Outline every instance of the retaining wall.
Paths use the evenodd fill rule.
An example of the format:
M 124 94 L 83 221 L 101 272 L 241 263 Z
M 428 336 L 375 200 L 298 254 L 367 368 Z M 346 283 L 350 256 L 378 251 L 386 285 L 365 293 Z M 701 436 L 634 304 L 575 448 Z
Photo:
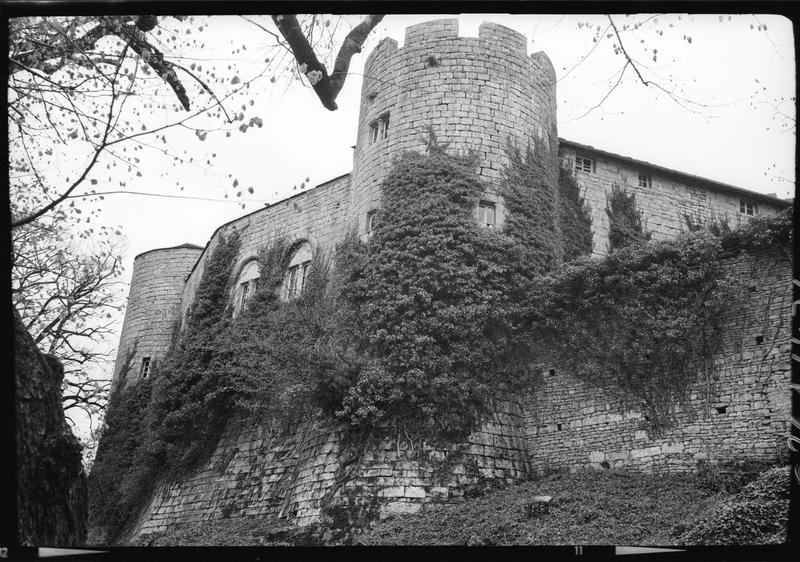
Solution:
M 552 468 L 622 467 L 647 471 L 683 472 L 695 469 L 699 460 L 715 462 L 755 461 L 776 462 L 784 449 L 790 420 L 790 330 L 791 268 L 787 258 L 775 250 L 756 257 L 745 254 L 724 260 L 721 266 L 731 279 L 742 284 L 744 291 L 724 325 L 722 343 L 715 357 L 710 385 L 697 383 L 690 393 L 690 406 L 678 414 L 678 425 L 657 438 L 649 438 L 643 415 L 625 409 L 619 397 L 612 392 L 587 384 L 557 367 L 545 370 L 535 388 L 526 396 L 525 405 L 529 458 L 534 469 L 540 471 Z

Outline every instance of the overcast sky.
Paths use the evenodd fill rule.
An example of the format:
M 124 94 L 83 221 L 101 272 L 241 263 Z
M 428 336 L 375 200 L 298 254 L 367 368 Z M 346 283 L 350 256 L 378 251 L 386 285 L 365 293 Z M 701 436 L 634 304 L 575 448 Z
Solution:
M 483 14 L 458 16 L 461 36 L 476 36 L 481 21 L 494 21 L 522 32 L 528 39 L 528 52 L 544 51 L 551 58 L 558 78 L 558 130 L 561 137 L 634 158 L 749 189 L 786 198 L 794 195 L 794 43 L 790 21 L 778 16 L 674 15 L 614 17 L 618 26 L 648 20 L 637 30 L 623 32 L 626 49 L 641 63 L 644 74 L 674 93 L 675 100 L 654 87 L 644 87 L 629 67 L 615 91 L 608 93 L 625 61 L 612 50 L 613 40 L 603 36 L 599 44 L 594 42 L 597 25 L 604 31 L 609 23 L 605 16 L 532 16 Z M 262 118 L 263 128 L 251 127 L 244 133 L 209 132 L 201 142 L 194 130 L 180 129 L 168 133 L 163 144 L 172 153 L 183 152 L 192 155 L 192 164 L 177 164 L 158 150 L 139 151 L 141 177 L 125 174 L 125 190 L 216 199 L 211 201 L 117 194 L 104 197 L 99 223 L 121 227 L 127 239 L 124 282 L 129 282 L 134 256 L 146 250 L 189 242 L 204 246 L 217 226 L 297 192 L 308 177 L 305 189 L 351 171 L 357 124 L 362 71 L 365 58 L 381 38 L 392 37 L 402 45 L 406 25 L 451 16 L 388 16 L 372 33 L 362 54 L 354 58 L 335 113 L 324 109 L 311 89 L 280 75 L 274 84 L 267 76 L 254 82 L 248 93 L 253 102 L 247 112 Z M 264 46 L 270 39 L 262 29 L 241 18 L 226 16 L 195 20 L 203 25 L 204 47 L 187 57 L 225 74 L 232 59 L 238 65 L 237 78 L 244 81 L 262 71 Z M 168 111 L 148 116 L 150 126 L 177 119 L 178 114 Z M 246 209 L 241 208 L 234 194 L 241 189 Z

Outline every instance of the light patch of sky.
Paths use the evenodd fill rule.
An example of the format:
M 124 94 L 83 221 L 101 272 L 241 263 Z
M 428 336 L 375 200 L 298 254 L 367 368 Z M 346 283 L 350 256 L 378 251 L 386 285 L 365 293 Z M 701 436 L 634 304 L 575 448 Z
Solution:
M 649 18 L 645 16 L 614 16 L 626 48 L 648 76 L 672 92 L 680 103 L 655 87 L 645 87 L 629 67 L 619 85 L 600 105 L 625 62 L 612 46 L 616 39 L 604 36 L 594 45 L 595 30 L 610 25 L 607 16 L 474 14 L 458 16 L 461 36 L 477 36 L 481 21 L 493 21 L 520 31 L 529 39 L 528 52 L 544 51 L 551 58 L 557 75 L 559 134 L 563 138 L 671 168 L 764 193 L 793 197 L 795 140 L 794 125 L 794 46 L 791 23 L 783 17 L 764 15 L 654 15 L 639 30 L 622 30 L 622 26 Z M 361 54 L 354 57 L 345 86 L 337 99 L 338 111 L 325 111 L 311 88 L 283 75 L 273 84 L 267 75 L 252 84 L 247 97 L 254 101 L 247 114 L 260 116 L 264 126 L 231 133 L 211 130 L 202 142 L 193 130 L 173 129 L 165 133 L 166 142 L 147 140 L 151 144 L 189 153 L 193 164 L 176 163 L 156 150 L 139 151 L 141 176 L 115 171 L 130 191 L 223 199 L 227 192 L 228 201 L 207 201 L 116 194 L 104 198 L 100 224 L 121 225 L 129 243 L 124 254 L 125 283 L 129 283 L 134 256 L 147 250 L 190 242 L 203 246 L 219 225 L 350 171 L 356 135 L 363 64 L 368 53 L 383 37 L 392 37 L 402 44 L 406 26 L 451 15 L 390 15 L 372 32 Z M 249 21 L 230 16 L 207 18 L 203 48 L 184 55 L 225 75 L 231 59 L 238 60 L 242 81 L 261 72 L 268 36 Z M 176 120 L 182 114 L 167 108 L 146 118 L 149 125 Z M 341 24 L 345 31 L 359 19 L 348 17 Z M 247 45 L 247 50 L 232 55 L 233 45 Z M 161 88 L 168 106 L 176 102 Z M 230 105 L 229 113 L 242 108 Z M 756 28 L 767 23 L 767 31 Z

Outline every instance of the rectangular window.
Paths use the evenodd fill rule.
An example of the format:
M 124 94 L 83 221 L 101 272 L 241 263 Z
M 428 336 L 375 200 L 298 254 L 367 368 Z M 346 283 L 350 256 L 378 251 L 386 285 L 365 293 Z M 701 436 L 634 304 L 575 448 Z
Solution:
M 149 376 L 151 364 L 151 357 L 143 357 L 140 372 L 140 378 L 145 379 Z
M 639 178 L 638 183 L 639 187 L 646 188 L 650 188 L 651 186 L 651 177 L 643 174 L 639 174 Z
M 754 202 L 748 201 L 742 199 L 740 202 L 740 212 L 747 215 L 751 215 L 751 216 L 756 214 L 756 208 Z
M 375 221 L 376 211 L 372 210 L 367 213 L 366 224 L 366 231 L 367 235 L 371 235 L 373 231 L 375 225 Z
M 595 169 L 593 160 L 585 157 L 579 156 L 575 156 L 575 170 L 578 172 L 593 173 Z
M 386 113 L 370 124 L 370 143 L 373 144 L 388 137 L 389 123 L 389 114 Z
M 287 290 L 287 295 L 288 299 L 295 298 L 301 294 L 305 286 L 307 279 L 311 262 L 310 260 L 296 265 L 289 268 L 289 280 Z
M 480 201 L 479 204 L 478 213 L 479 227 L 494 228 L 496 225 L 496 208 L 495 203 L 487 201 Z
M 594 171 L 594 164 L 592 160 L 586 157 L 576 156 L 575 165 L 576 171 L 580 172 L 591 173 Z

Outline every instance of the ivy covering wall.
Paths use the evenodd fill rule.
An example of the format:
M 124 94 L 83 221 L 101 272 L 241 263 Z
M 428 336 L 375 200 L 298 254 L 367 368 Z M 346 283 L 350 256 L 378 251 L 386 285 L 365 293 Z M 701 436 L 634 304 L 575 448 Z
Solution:
M 688 404 L 687 394 L 700 377 L 713 375 L 710 366 L 721 337 L 721 328 L 725 314 L 735 306 L 743 288 L 733 279 L 720 275 L 720 259 L 743 251 L 757 253 L 769 248 L 780 248 L 790 257 L 792 214 L 788 211 L 777 216 L 759 217 L 740 227 L 717 236 L 709 229 L 698 230 L 671 241 L 640 243 L 622 247 L 602 259 L 583 260 L 568 264 L 550 276 L 533 285 L 527 300 L 531 335 L 540 345 L 537 354 L 540 362 L 556 365 L 592 385 L 606 389 L 621 397 L 628 408 L 643 413 L 649 432 L 656 434 L 673 425 L 677 409 Z
M 641 211 L 637 208 L 635 194 L 629 193 L 624 187 L 614 184 L 611 191 L 607 196 L 607 205 L 605 211 L 609 219 L 609 251 L 613 252 L 624 247 L 642 244 L 650 240 L 651 234 L 645 229 Z
M 407 153 L 398 158 L 382 186 L 383 200 L 368 241 L 351 234 L 338 244 L 332 256 L 315 250 L 303 293 L 289 302 L 278 297 L 286 268 L 298 243 L 277 237 L 260 249 L 258 290 L 234 318 L 231 301 L 234 265 L 241 249 L 236 232 L 221 238 L 208 260 L 182 333 L 149 379 L 131 385 L 111 399 L 104 434 L 90 480 L 92 525 L 109 528 L 112 541 L 134 520 L 158 481 L 178 479 L 208 457 L 226 424 L 236 416 L 266 409 L 288 418 L 311 416 L 350 428 L 351 437 L 402 432 L 408 439 L 458 440 L 480 425 L 493 389 L 500 381 L 515 384 L 524 365 L 548 357 L 590 383 L 619 392 L 650 418 L 652 432 L 666 428 L 703 362 L 714 353 L 721 318 L 732 298 L 714 263 L 721 253 L 788 241 L 791 219 L 760 220 L 720 238 L 701 231 L 672 242 L 647 243 L 633 196 L 614 190 L 609 199 L 609 216 L 624 216 L 623 240 L 639 242 L 614 246 L 616 251 L 603 260 L 579 259 L 592 251 L 589 212 L 569 171 L 558 176 L 554 153 L 536 145 L 523 151 L 511 144 L 502 189 L 508 219 L 501 230 L 479 228 L 475 215 L 479 199 L 488 189 L 476 173 L 477 161 L 472 154 L 450 154 L 431 131 L 425 154 Z
M 477 162 L 472 155 L 449 155 L 431 134 L 427 154 L 409 153 L 400 158 L 382 186 L 383 199 L 372 236 L 364 246 L 352 241 L 346 250 L 338 252 L 343 280 L 343 298 L 351 313 L 359 366 L 343 396 L 338 416 L 357 426 L 402 428 L 407 434 L 440 437 L 464 436 L 476 427 L 485 408 L 490 383 L 509 374 L 524 345 L 515 325 L 516 308 L 535 269 L 552 266 L 554 258 L 546 240 L 539 237 L 533 250 L 511 235 L 479 227 L 475 215 L 480 195 L 486 188 L 476 173 Z M 517 230 L 520 237 L 531 234 Z

